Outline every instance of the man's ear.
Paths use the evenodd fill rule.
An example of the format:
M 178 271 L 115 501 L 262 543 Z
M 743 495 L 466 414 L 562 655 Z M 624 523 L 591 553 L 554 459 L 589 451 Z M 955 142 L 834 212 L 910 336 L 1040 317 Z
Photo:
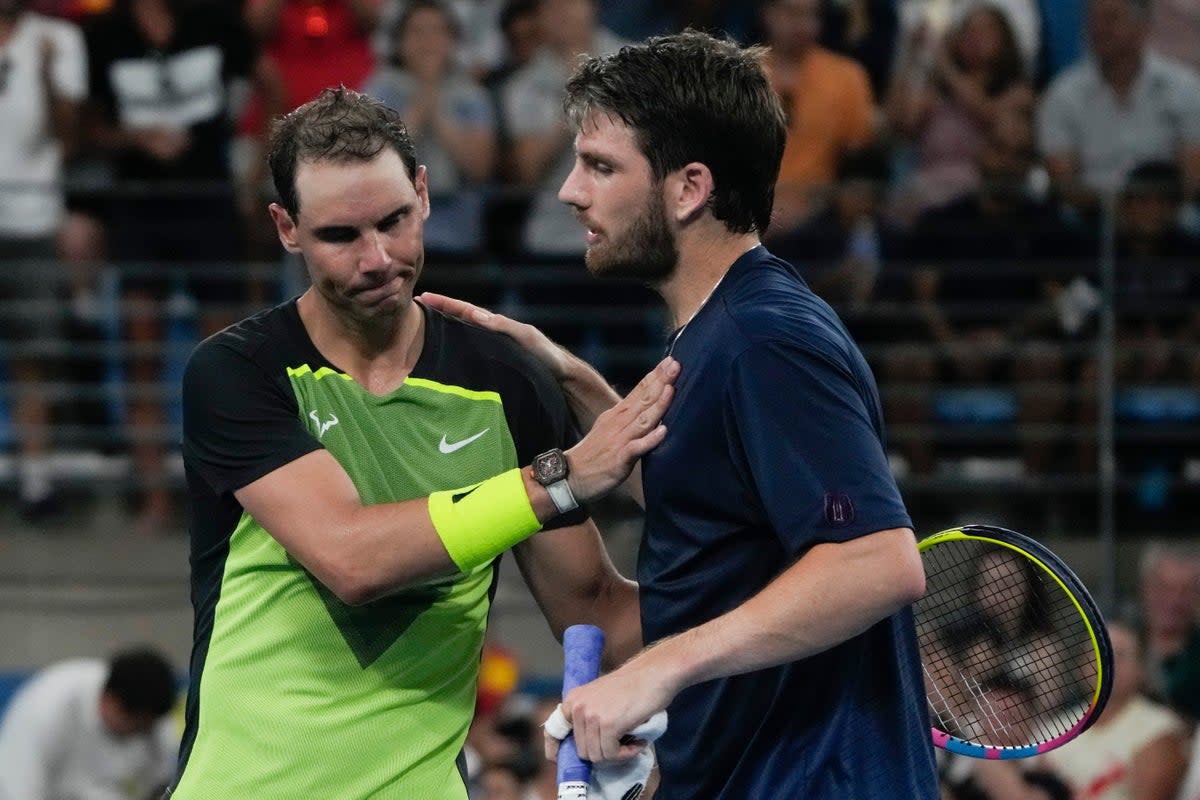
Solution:
M 705 164 L 698 162 L 690 162 L 669 175 L 665 181 L 667 194 L 666 200 L 668 211 L 679 224 L 693 220 L 703 212 L 707 205 L 714 189 L 714 181 L 710 170 Z
M 287 210 L 277 203 L 270 203 L 269 212 L 277 230 L 277 234 L 285 250 L 292 253 L 300 253 L 300 248 L 296 237 L 297 227 L 295 222 Z
M 418 164 L 413 181 L 414 188 L 421 201 L 423 212 L 422 219 L 428 219 L 430 212 L 430 204 L 428 188 L 427 166 Z

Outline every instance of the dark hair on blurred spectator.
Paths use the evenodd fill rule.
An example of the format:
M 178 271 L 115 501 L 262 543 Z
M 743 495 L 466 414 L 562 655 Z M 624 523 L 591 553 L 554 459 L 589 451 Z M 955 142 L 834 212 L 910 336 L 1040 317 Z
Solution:
M 441 14 L 448 26 L 452 37 L 457 41 L 461 38 L 461 28 L 458 19 L 447 5 L 439 0 L 406 0 L 403 10 L 389 32 L 389 45 L 392 53 L 390 59 L 392 64 L 399 67 L 404 67 L 403 58 L 397 43 L 411 20 L 417 12 L 431 10 Z
M 617 53 L 587 60 L 578 67 L 567 83 L 564 109 L 576 128 L 590 112 L 613 115 L 630 127 L 657 180 L 693 161 L 705 164 L 713 175 L 714 189 L 708 203 L 715 218 L 723 221 L 731 232 L 765 231 L 769 224 L 786 132 L 783 109 L 763 70 L 764 48 L 748 48 L 689 29 L 683 33 L 649 38 L 645 44 L 622 47 Z
M 315 99 L 276 119 L 271 129 L 268 159 L 274 184 L 282 205 L 293 219 L 297 218 L 300 208 L 295 182 L 296 169 L 301 161 L 359 162 L 371 160 L 389 146 L 401 157 L 411 180 L 416 176 L 415 150 L 405 125 L 396 111 L 368 96 L 342 86 L 335 89 L 326 89 Z
M 1125 181 L 1124 194 L 1152 194 L 1164 196 L 1174 202 L 1182 201 L 1184 194 L 1184 182 L 1182 172 L 1177 164 L 1173 162 L 1160 160 L 1141 163 L 1129 172 Z
M 176 677 L 170 664 L 155 651 L 145 648 L 139 648 L 118 653 L 111 659 L 109 674 L 103 689 L 118 701 L 125 712 L 132 714 L 145 714 L 157 718 L 163 716 L 174 706 L 177 695 Z
M 976 13 L 985 13 L 990 15 L 998 25 L 1002 39 L 1002 46 L 996 61 L 993 65 L 984 90 L 989 97 L 999 95 L 1014 85 L 1026 79 L 1021 52 L 1014 29 L 1006 13 L 999 8 L 988 4 L 979 4 L 962 17 L 951 36 L 957 37 L 968 19 Z M 963 69 L 965 65 L 958 51 L 958 47 L 954 45 L 951 55 L 956 67 Z

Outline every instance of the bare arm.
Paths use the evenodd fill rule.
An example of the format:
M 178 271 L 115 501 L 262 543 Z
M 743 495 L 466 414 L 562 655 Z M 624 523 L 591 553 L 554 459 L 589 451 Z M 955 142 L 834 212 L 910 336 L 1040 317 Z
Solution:
M 495 166 L 497 154 L 496 138 L 492 130 L 485 127 L 474 127 L 460 124 L 448 115 L 440 103 L 434 107 L 431 117 L 433 130 L 465 177 L 476 182 L 481 182 L 490 178 Z
M 351 479 L 328 451 L 318 450 L 301 457 L 237 490 L 234 494 L 248 514 L 252 515 L 283 547 L 344 602 L 358 605 L 418 581 L 457 571 L 431 520 L 426 499 L 364 506 Z M 566 453 L 572 468 L 569 479 L 572 491 L 582 503 L 596 499 L 618 485 L 641 455 L 661 442 L 666 430 L 658 423 L 671 399 L 671 384 L 678 372 L 678 364 L 666 359 L 620 404 L 598 419 L 592 432 Z M 537 519 L 543 523 L 557 514 L 548 493 L 525 468 L 520 475 Z
M 530 589 L 557 639 L 561 640 L 564 629 L 572 624 L 587 623 L 596 625 L 606 632 L 605 666 L 611 669 L 634 655 L 642 646 L 637 584 L 619 574 L 612 563 L 594 523 L 589 521 L 582 525 L 539 533 L 514 547 L 514 556 Z
M 537 184 L 559 155 L 571 145 L 571 134 L 566 125 L 559 125 L 545 132 L 515 137 L 512 145 L 515 176 L 518 182 L 528 185 Z
M 748 601 L 729 612 L 695 628 L 651 646 L 616 671 L 571 692 L 563 702 L 563 712 L 573 724 L 580 755 L 591 760 L 610 760 L 622 754 L 619 737 L 666 706 L 680 690 L 704 681 L 758 670 L 811 656 L 859 634 L 919 598 L 924 592 L 924 572 L 911 529 L 883 530 L 848 542 L 819 544 Z
M 1180 786 L 1187 766 L 1187 748 L 1183 737 L 1174 733 L 1167 733 L 1144 745 L 1134 757 L 1131 767 L 1131 800 L 1172 800 Z
M 1099 197 L 1084 185 L 1081 178 L 1079 162 L 1076 156 L 1070 153 L 1046 154 L 1044 161 L 1045 167 L 1055 190 L 1064 201 L 1073 206 L 1082 210 L 1096 208 L 1099 204 Z

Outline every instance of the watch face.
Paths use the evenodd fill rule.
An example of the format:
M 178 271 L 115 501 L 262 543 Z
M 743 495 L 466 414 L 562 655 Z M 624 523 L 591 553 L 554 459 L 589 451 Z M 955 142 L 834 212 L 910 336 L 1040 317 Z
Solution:
M 534 462 L 534 471 L 539 482 L 543 484 L 553 483 L 566 477 L 567 469 L 567 464 L 563 451 L 555 449 L 539 455 Z

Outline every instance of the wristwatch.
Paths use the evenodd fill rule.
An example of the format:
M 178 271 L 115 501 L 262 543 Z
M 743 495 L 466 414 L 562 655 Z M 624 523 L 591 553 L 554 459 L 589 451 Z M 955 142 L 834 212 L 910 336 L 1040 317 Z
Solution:
M 533 477 L 546 488 L 560 515 L 577 509 L 579 505 L 568 484 L 569 464 L 563 451 L 557 447 L 538 455 L 532 460 Z

